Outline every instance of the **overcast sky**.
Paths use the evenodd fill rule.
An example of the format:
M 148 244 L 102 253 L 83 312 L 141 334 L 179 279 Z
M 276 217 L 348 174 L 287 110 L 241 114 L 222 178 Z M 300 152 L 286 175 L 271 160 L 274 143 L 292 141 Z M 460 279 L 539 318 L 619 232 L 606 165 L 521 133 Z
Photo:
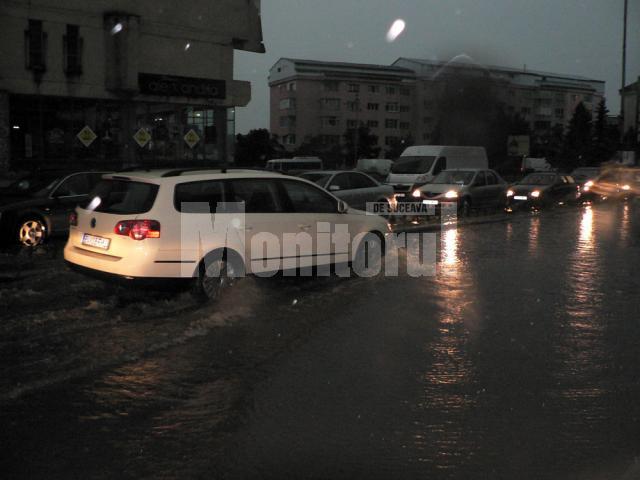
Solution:
M 607 102 L 611 113 L 619 113 L 618 91 L 621 80 L 621 59 L 623 0 L 293 0 L 262 0 L 262 22 L 266 54 L 235 52 L 235 79 L 252 81 L 252 100 L 247 107 L 237 109 L 237 133 L 245 133 L 252 128 L 269 128 L 269 92 L 267 80 L 269 68 L 281 57 L 390 65 L 398 56 L 447 60 L 464 53 L 479 63 L 521 68 L 526 64 L 528 69 L 586 76 L 606 81 Z M 640 74 L 640 0 L 629 0 L 627 68 L 627 83 L 634 81 Z M 385 36 L 390 25 L 397 17 L 406 21 L 406 30 L 394 43 L 387 43 Z

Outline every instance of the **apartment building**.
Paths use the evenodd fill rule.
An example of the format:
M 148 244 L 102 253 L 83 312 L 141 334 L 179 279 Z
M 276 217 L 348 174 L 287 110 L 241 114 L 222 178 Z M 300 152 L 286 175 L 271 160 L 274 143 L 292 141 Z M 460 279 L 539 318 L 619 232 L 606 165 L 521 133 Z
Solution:
M 343 136 L 346 131 L 365 124 L 378 138 L 379 144 L 382 148 L 410 134 L 413 122 L 415 90 L 415 76 L 411 71 L 401 67 L 329 62 L 281 58 L 270 70 L 269 80 L 270 92 L 270 128 L 272 133 L 277 135 L 288 151 L 293 151 L 311 136 L 320 136 L 326 145 L 337 145 L 343 143 Z
M 447 87 L 457 80 L 482 81 L 490 85 L 492 98 L 511 116 L 517 114 L 529 124 L 531 132 L 542 133 L 547 132 L 556 125 L 567 126 L 577 105 L 581 102 L 594 112 L 604 94 L 605 82 L 584 77 L 502 67 L 477 65 L 466 62 L 441 62 L 421 59 L 399 58 L 390 66 L 327 62 L 282 58 L 271 68 L 269 77 L 270 95 L 270 127 L 287 149 L 293 152 L 307 137 L 320 135 L 326 144 L 337 144 L 343 142 L 342 136 L 347 129 L 366 124 L 379 139 L 379 145 L 383 148 L 396 140 L 410 135 L 418 143 L 431 143 L 439 120 L 442 97 Z
M 251 97 L 250 83 L 233 79 L 233 49 L 263 53 L 259 0 L 194 0 L 186 4 L 167 0 L 66 0 L 62 2 L 51 0 L 5 0 L 0 3 L 0 27 L 4 35 L 0 50 L 0 169 L 40 166 L 56 167 L 83 166 L 115 167 L 134 164 L 164 165 L 188 162 L 205 165 L 231 158 L 234 135 L 234 107 L 246 105 Z
M 623 134 L 627 134 L 630 132 L 635 135 L 636 142 L 640 143 L 640 77 L 637 81 L 627 85 L 622 89 L 620 91 L 624 108 L 624 117 L 622 120 L 622 124 Z

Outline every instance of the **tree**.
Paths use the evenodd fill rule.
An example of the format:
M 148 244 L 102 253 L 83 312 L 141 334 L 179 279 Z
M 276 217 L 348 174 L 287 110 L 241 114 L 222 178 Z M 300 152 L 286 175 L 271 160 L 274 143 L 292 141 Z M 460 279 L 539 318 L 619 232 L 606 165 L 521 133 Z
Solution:
M 610 159 L 617 149 L 619 133 L 617 128 L 608 125 L 607 118 L 608 110 L 604 99 L 602 99 L 597 107 L 596 118 L 593 128 L 593 132 L 592 143 L 593 147 L 591 160 L 595 165 L 606 161 Z
M 250 131 L 245 135 L 240 134 L 236 135 L 235 156 L 235 164 L 239 166 L 243 166 L 264 167 L 267 160 L 283 155 L 284 149 L 275 136 L 271 136 L 267 129 L 255 129 Z
M 378 136 L 371 133 L 368 127 L 362 125 L 354 129 L 347 129 L 343 135 L 346 159 L 354 168 L 359 158 L 377 158 L 381 149 L 378 145 Z
M 392 141 L 385 151 L 385 158 L 394 160 L 398 158 L 406 148 L 414 144 L 414 139 L 410 135 L 399 138 L 400 139 Z
M 593 156 L 591 151 L 592 143 L 592 115 L 581 101 L 577 106 L 571 119 L 565 136 L 562 155 L 558 166 L 568 171 L 580 166 L 586 165 L 591 163 Z

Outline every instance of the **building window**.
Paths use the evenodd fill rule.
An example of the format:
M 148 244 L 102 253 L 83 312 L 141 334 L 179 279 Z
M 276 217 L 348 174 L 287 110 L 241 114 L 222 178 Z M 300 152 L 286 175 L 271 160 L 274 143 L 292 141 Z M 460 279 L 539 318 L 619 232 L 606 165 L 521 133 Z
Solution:
M 295 127 L 296 123 L 296 117 L 294 116 L 283 116 L 281 117 L 280 118 L 280 127 L 287 128 L 291 128 Z
M 350 111 L 357 111 L 359 110 L 358 106 L 358 102 L 352 101 L 348 101 L 346 102 L 347 110 Z
M 284 145 L 295 145 L 296 141 L 296 137 L 295 134 L 289 134 L 283 136 L 283 141 Z
M 399 107 L 398 103 L 387 103 L 385 107 L 386 112 L 395 113 L 399 112 Z
M 46 33 L 43 32 L 42 21 L 29 19 L 29 28 L 25 32 L 26 62 L 26 67 L 27 69 L 39 72 L 44 72 L 46 69 L 45 56 L 46 58 Z
M 321 117 L 321 127 L 337 127 L 339 122 L 338 117 L 333 116 L 330 116 L 326 117 Z
M 357 128 L 358 125 L 358 121 L 353 119 L 349 119 L 348 121 L 347 119 L 347 128 Z
M 556 108 L 555 110 L 555 114 L 556 118 L 564 118 L 564 109 L 562 108 Z
M 82 74 L 82 39 L 79 35 L 79 27 L 76 25 L 67 25 L 66 31 L 66 35 L 63 36 L 64 68 L 67 75 L 78 75 Z
M 410 111 L 410 106 L 408 105 L 400 105 L 400 112 L 405 113 Z
M 379 93 L 380 89 L 379 85 L 368 85 L 368 92 L 371 93 Z
M 399 137 L 395 136 L 386 136 L 385 139 L 385 145 L 388 146 L 394 145 L 399 143 L 400 139 Z
M 409 96 L 410 94 L 410 89 L 406 87 L 402 87 L 398 90 L 400 91 L 400 95 Z
M 335 145 L 339 144 L 340 139 L 339 135 L 322 135 L 320 136 L 321 140 L 322 145 Z
M 378 128 L 379 124 L 380 123 L 376 120 L 369 120 L 366 125 L 367 125 L 368 128 Z
M 431 136 L 427 133 L 423 133 L 423 136 L 422 137 L 424 141 L 429 141 L 430 137 Z
M 398 120 L 396 119 L 385 119 L 385 128 L 392 129 L 397 129 L 398 127 Z
M 321 106 L 323 109 L 330 110 L 339 110 L 340 108 L 340 99 L 332 98 L 324 98 L 322 99 L 321 100 Z
M 406 130 L 410 129 L 410 125 L 409 122 L 400 122 L 400 129 L 402 130 Z
M 378 111 L 379 107 L 379 104 L 377 103 L 368 103 L 367 106 L 367 110 L 374 111 Z
M 335 81 L 324 81 L 323 84 L 323 91 L 328 92 L 335 92 L 339 91 L 339 82 Z
M 291 98 L 286 98 L 279 101 L 279 109 L 282 110 L 291 109 L 295 109 L 296 104 L 295 99 Z
M 352 83 L 348 84 L 348 92 L 357 93 L 358 93 L 360 89 L 358 84 L 355 84 Z
M 389 95 L 395 95 L 397 90 L 396 91 L 396 87 L 392 86 L 387 86 L 386 89 L 386 93 Z
M 296 82 L 294 81 L 292 82 L 288 82 L 286 85 L 286 89 L 287 91 L 291 91 L 295 92 L 296 90 Z

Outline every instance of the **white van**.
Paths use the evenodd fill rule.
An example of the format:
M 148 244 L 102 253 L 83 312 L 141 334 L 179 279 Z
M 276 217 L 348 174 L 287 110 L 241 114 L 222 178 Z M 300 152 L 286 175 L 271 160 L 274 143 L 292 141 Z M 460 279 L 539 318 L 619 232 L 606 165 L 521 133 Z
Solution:
M 313 170 L 323 170 L 323 164 L 321 159 L 317 157 L 295 157 L 291 159 L 276 159 L 268 160 L 266 166 L 268 170 L 283 172 L 297 172 Z
M 408 192 L 413 185 L 429 183 L 437 174 L 446 169 L 473 168 L 488 169 L 488 161 L 484 147 L 438 146 L 413 146 L 406 148 L 399 158 L 394 162 L 385 183 L 393 185 L 396 192 Z

